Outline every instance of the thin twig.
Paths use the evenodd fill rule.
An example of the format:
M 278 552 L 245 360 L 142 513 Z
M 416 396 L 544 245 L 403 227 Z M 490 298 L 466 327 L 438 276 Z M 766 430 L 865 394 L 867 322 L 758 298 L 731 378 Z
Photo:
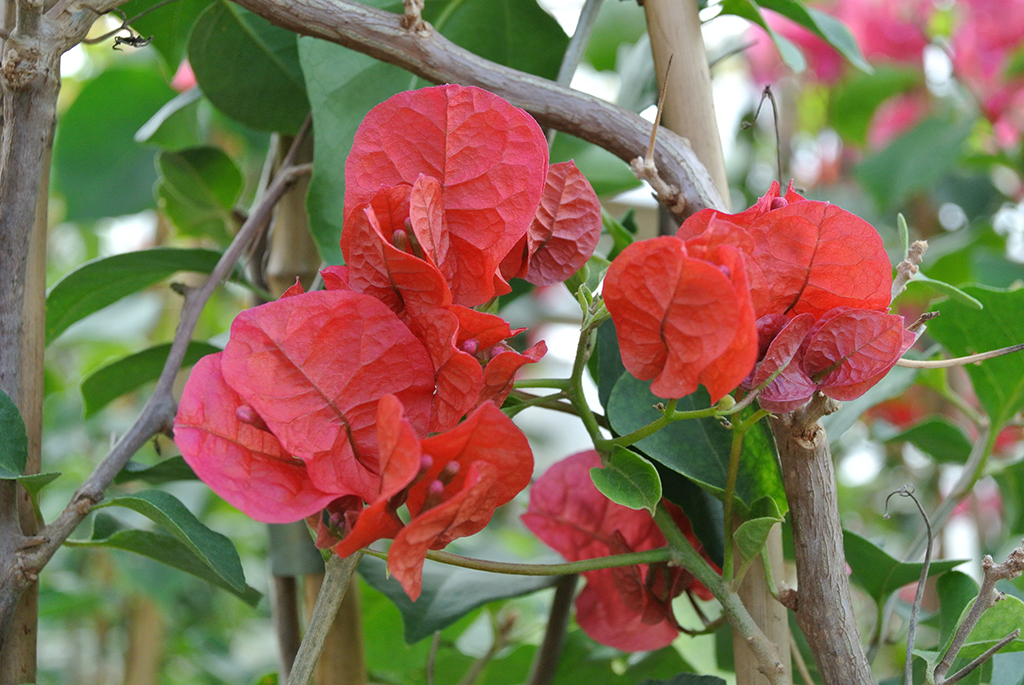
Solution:
M 178 0 L 161 0 L 161 1 L 134 16 L 130 18 L 125 18 L 125 14 L 121 13 L 122 25 L 98 37 L 84 40 L 81 43 L 88 44 L 95 44 L 100 43 L 113 36 L 121 31 L 126 29 L 131 30 L 130 25 L 144 16 L 157 9 Z M 121 12 L 116 9 L 111 11 Z
M 804 685 L 814 685 L 814 681 L 811 676 L 806 663 L 794 636 L 790 633 L 790 649 L 794 663 L 803 680 Z
M 907 284 L 919 270 L 919 266 L 928 247 L 928 242 L 919 240 L 910 245 L 906 256 L 896 267 L 897 274 L 893 281 L 891 292 L 891 301 L 894 301 L 906 288 Z
M 999 641 L 953 675 L 943 681 L 941 681 L 942 685 L 952 685 L 968 675 L 1006 645 L 1019 637 L 1021 630 L 1017 628 Z
M 569 41 L 560 66 L 556 82 L 563 86 L 569 86 L 582 58 L 595 24 L 603 0 L 587 0 L 582 8 L 573 34 Z M 548 131 L 547 135 L 549 150 L 553 143 L 557 130 L 553 128 Z
M 441 638 L 441 633 L 438 629 L 433 635 L 426 665 L 426 679 L 427 685 L 434 685 L 434 674 L 437 654 Z
M 962 357 L 940 360 L 921 360 L 901 359 L 897 361 L 895 365 L 910 368 L 947 368 L 964 366 L 1024 350 L 1024 342 L 1007 347 Z
M 308 685 L 312 680 L 315 669 L 326 638 L 333 624 L 346 592 L 349 588 L 352 576 L 362 556 L 362 552 L 357 552 L 343 559 L 334 554 L 326 563 L 324 580 L 317 598 L 306 633 L 292 666 L 287 685 Z
M 778 106 L 771 88 L 770 84 L 766 84 L 762 92 L 761 98 L 751 121 L 742 123 L 741 129 L 751 128 L 759 116 L 763 105 L 766 100 L 771 101 L 773 112 L 774 129 L 776 136 L 776 144 L 777 168 L 778 182 L 783 185 L 782 164 L 781 141 Z
M 927 531 L 927 546 L 908 626 L 907 644 L 905 666 L 904 682 L 908 684 L 913 683 L 913 655 L 918 619 L 923 599 L 932 556 L 932 543 L 933 535 L 931 526 L 926 513 L 919 501 L 914 494 L 912 486 L 906 485 L 895 491 L 888 496 L 885 503 L 886 509 L 884 518 L 889 519 L 887 508 L 889 500 L 893 495 L 898 495 L 912 499 L 919 510 Z

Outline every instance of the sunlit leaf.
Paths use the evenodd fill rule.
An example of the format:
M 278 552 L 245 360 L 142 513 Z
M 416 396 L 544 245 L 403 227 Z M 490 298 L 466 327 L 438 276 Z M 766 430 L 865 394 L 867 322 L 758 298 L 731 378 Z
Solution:
M 86 417 L 91 416 L 115 399 L 144 385 L 159 378 L 171 347 L 170 343 L 155 346 L 109 363 L 95 370 L 83 379 L 81 389 L 84 402 L 84 413 Z M 219 352 L 220 348 L 201 342 L 190 342 L 181 367 L 191 366 L 203 356 Z
M 936 306 L 941 315 L 929 323 L 928 332 L 955 356 L 964 356 L 1024 343 L 1024 318 L 1019 313 L 1024 310 L 1024 289 L 1012 290 L 999 290 L 976 286 L 964 287 L 965 292 L 983 304 L 984 310 L 979 310 L 951 300 Z M 981 405 L 992 420 L 992 429 L 997 431 L 1015 414 L 1024 409 L 1024 353 L 1016 352 L 965 367 Z
M 46 314 L 46 343 L 50 343 L 72 324 L 114 302 L 157 283 L 180 271 L 211 272 L 221 256 L 219 252 L 203 249 L 153 248 L 148 250 L 119 254 L 89 261 L 67 274 L 50 289 L 47 295 Z
M 240 565 L 225 576 L 224 570 L 211 565 L 209 560 L 179 537 L 160 532 L 126 528 L 110 515 L 99 512 L 94 519 L 92 537 L 87 540 L 67 540 L 64 545 L 75 547 L 104 547 L 120 549 L 142 555 L 183 571 L 230 592 L 251 606 L 256 606 L 262 596 L 259 592 L 245 584 Z M 231 542 L 221 535 L 220 553 L 234 555 L 234 562 L 238 565 L 238 559 Z

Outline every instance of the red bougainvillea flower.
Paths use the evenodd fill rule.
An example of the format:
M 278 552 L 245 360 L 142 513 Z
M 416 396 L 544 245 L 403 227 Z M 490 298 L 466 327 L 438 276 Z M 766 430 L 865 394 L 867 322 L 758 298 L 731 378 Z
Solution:
M 869 223 L 831 204 L 806 200 L 791 189 L 781 197 L 778 183 L 774 181 L 768 192 L 750 209 L 735 215 L 704 209 L 686 220 L 677 233 L 691 251 L 701 245 L 723 243 L 735 245 L 745 256 L 755 314 L 758 319 L 768 314 L 796 314 L 810 311 L 817 319 L 833 307 L 844 306 L 881 310 L 887 309 L 891 295 L 892 270 L 880 236 Z
M 517 276 L 537 286 L 551 285 L 563 282 L 579 270 L 592 255 L 600 237 L 602 225 L 600 204 L 590 184 L 573 163 L 569 161 L 550 165 L 540 205 L 527 233 L 509 253 L 501 264 L 501 274 L 507 280 Z
M 614 260 L 608 271 L 603 290 L 605 304 L 615 322 L 623 365 L 632 375 L 641 380 L 652 380 L 651 391 L 659 397 L 678 398 L 691 394 L 702 381 L 708 387 L 713 402 L 736 387 L 751 371 L 756 360 L 757 339 L 742 262 L 737 251 L 731 245 L 720 245 L 705 254 L 715 262 L 691 257 L 683 241 L 672 237 L 662 237 L 631 244 Z
M 762 392 L 758 399 L 762 408 L 778 412 L 790 411 L 802 405 L 818 390 L 827 396 L 840 401 L 855 399 L 876 384 L 915 341 L 915 334 L 905 329 L 902 317 L 872 310 L 841 307 L 832 310 L 814 324 L 807 313 L 791 319 L 773 341 L 754 375 L 752 385 L 758 385 L 784 364 L 790 364 Z
M 606 304 L 616 324 L 624 367 L 639 379 L 652 380 L 651 392 L 667 399 L 691 392 L 698 382 L 708 388 L 713 402 L 740 384 L 746 389 L 754 388 L 785 367 L 761 396 L 763 406 L 774 411 L 789 411 L 806 402 L 817 389 L 840 401 L 855 398 L 879 381 L 915 339 L 903 329 L 902 317 L 887 315 L 893 274 L 879 235 L 867 222 L 833 205 L 804 199 L 790 188 L 783 197 L 776 182 L 749 210 L 733 215 L 707 209 L 690 216 L 677 232 L 676 240 L 661 238 L 631 245 L 612 263 L 605 286 Z M 726 297 L 723 279 L 732 281 L 733 297 Z M 758 358 L 761 362 L 752 376 L 746 376 Z
M 417 316 L 410 322 L 410 328 L 425 345 L 434 364 L 436 383 L 430 430 L 436 432 L 447 430 L 455 425 L 466 413 L 484 402 L 491 401 L 500 406 L 511 390 L 516 372 L 525 364 L 539 361 L 546 352 L 546 345 L 542 340 L 521 354 L 509 347 L 505 341 L 526 329 L 512 330 L 507 322 L 494 315 L 454 305 L 428 311 Z
M 512 330 L 505 320 L 495 315 L 455 305 L 424 307 L 408 321 L 409 328 L 427 349 L 434 367 L 436 388 L 433 396 L 429 428 L 430 432 L 440 432 L 454 427 L 467 412 L 487 401 L 501 405 L 511 390 L 517 372 L 523 365 L 539 361 L 546 352 L 546 344 L 541 340 L 521 354 L 512 349 L 505 341 L 526 329 Z M 322 272 L 327 290 L 346 290 L 350 287 L 348 267 L 330 267 Z M 420 301 L 425 302 L 429 297 L 425 295 Z
M 447 85 L 400 93 L 371 110 L 358 129 L 346 165 L 345 213 L 343 235 L 383 190 L 415 186 L 422 175 L 432 182 L 419 181 L 420 195 L 411 193 L 408 213 L 412 226 L 406 251 L 433 264 L 448 282 L 453 303 L 473 307 L 509 290 L 499 273 L 499 263 L 527 232 L 543 192 L 548 169 L 547 144 L 540 127 L 531 116 L 498 97 L 479 88 Z M 367 264 L 360 253 L 353 251 L 354 242 L 343 240 L 342 248 L 355 285 L 363 269 L 379 270 L 377 264 Z M 406 218 L 390 223 L 398 230 Z
M 424 248 L 440 223 L 440 207 L 436 199 L 427 201 L 425 197 L 440 191 L 436 180 L 421 176 L 411 186 L 403 185 L 383 188 L 358 210 L 349 216 L 342 233 L 341 247 L 349 267 L 347 284 L 350 289 L 376 297 L 405 319 L 426 311 L 451 304 L 452 298 L 446 279 Z M 451 267 L 449 260 L 441 264 Z
M 523 523 L 542 540 L 571 562 L 633 551 L 643 551 L 666 546 L 666 540 L 647 511 L 630 509 L 612 502 L 597 490 L 589 475 L 590 468 L 601 466 L 600 456 L 592 450 L 571 456 L 549 468 L 531 487 L 529 510 L 522 517 Z M 655 650 L 668 645 L 677 637 L 679 628 L 672 612 L 671 600 L 690 587 L 706 596 L 706 590 L 685 570 L 664 563 L 584 572 L 588 583 L 576 600 L 577 622 L 590 637 L 599 642 L 626 651 Z M 692 544 L 701 549 L 688 522 L 676 506 L 665 503 Z
M 309 481 L 308 490 L 340 496 L 354 494 L 365 499 L 377 495 L 380 481 L 375 423 L 378 399 L 388 393 L 396 395 L 405 407 L 407 420 L 423 435 L 428 427 L 434 383 L 433 365 L 425 348 L 393 312 L 372 297 L 345 291 L 322 291 L 295 295 L 242 312 L 232 325 L 231 337 L 223 352 L 194 369 L 184 390 L 175 425 L 175 436 L 185 460 L 220 494 L 254 518 L 267 521 L 266 505 L 254 506 L 252 502 L 280 489 L 271 474 L 279 468 L 281 482 L 294 482 L 302 469 Z M 243 497 L 236 492 L 244 486 L 252 490 Z M 260 436 L 239 423 L 266 434 Z
M 365 509 L 349 500 L 328 513 L 340 541 L 321 534 L 317 539 L 333 544 L 336 554 L 346 556 L 381 538 L 394 538 L 388 556 L 388 571 L 397 578 L 412 600 L 421 593 L 422 568 L 427 550 L 442 548 L 455 539 L 478 532 L 490 521 L 496 508 L 509 501 L 529 484 L 533 468 L 533 458 L 527 439 L 511 420 L 492 403 L 483 404 L 463 422 L 450 431 L 421 440 L 403 415 L 401 403 L 392 396 L 384 396 L 378 404 L 377 426 L 382 475 L 379 492 Z M 408 509 L 410 520 L 404 526 L 397 512 L 404 504 Z

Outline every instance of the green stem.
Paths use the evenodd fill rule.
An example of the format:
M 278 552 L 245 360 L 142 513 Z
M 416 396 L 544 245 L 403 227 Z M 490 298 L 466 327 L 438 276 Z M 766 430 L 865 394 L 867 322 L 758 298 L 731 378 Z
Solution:
M 675 411 L 674 407 L 677 400 L 671 400 L 666 407 L 662 416 L 648 424 L 628 434 L 609 440 L 602 440 L 600 446 L 595 440 L 595 445 L 598 450 L 610 450 L 612 446 L 628 447 L 652 435 L 666 426 L 680 420 L 704 418 L 719 415 L 718 407 L 710 407 L 698 410 L 682 411 Z
M 555 410 L 568 411 L 575 414 L 575 408 L 561 403 L 558 401 L 565 398 L 565 393 L 561 392 L 543 396 L 533 396 L 513 391 L 513 395 L 519 403 L 502 408 L 505 414 L 511 418 L 525 409 L 536 406 L 546 407 Z
M 573 370 L 569 380 L 568 395 L 570 401 L 575 408 L 589 435 L 595 446 L 607 442 L 602 435 L 599 424 L 584 395 L 583 384 L 583 374 L 596 340 L 596 329 L 584 327 L 581 331 L 575 357 Z
M 476 570 L 511 575 L 542 576 L 567 575 L 589 571 L 642 564 L 651 564 L 669 561 L 671 557 L 669 547 L 658 549 L 601 557 L 573 562 L 549 564 L 536 564 L 501 562 L 476 559 L 441 551 L 428 551 L 425 558 L 449 565 Z M 366 554 L 382 559 L 387 559 L 387 553 L 365 548 Z
M 758 660 L 759 668 L 771 685 L 785 685 L 787 681 L 784 667 L 779 658 L 777 650 L 756 623 L 737 594 L 729 589 L 728 585 L 700 555 L 679 528 L 670 514 L 662 505 L 658 505 L 654 519 L 668 541 L 674 561 L 687 570 L 718 599 L 729 622 L 748 644 Z
M 733 510 L 740 458 L 745 431 L 742 424 L 734 424 L 732 441 L 725 489 L 723 497 L 723 524 L 724 541 L 723 576 L 734 590 L 736 585 L 734 581 L 733 520 Z
M 317 598 L 308 627 L 292 666 L 288 680 L 288 685 L 308 685 L 312 680 L 314 671 L 328 633 L 333 623 L 345 594 L 349 587 L 351 578 L 363 554 L 358 552 L 344 559 L 332 554 L 326 563 L 324 580 Z
M 571 389 L 571 381 L 568 379 L 543 378 L 532 378 L 526 379 L 516 380 L 513 387 L 517 389 L 532 388 L 539 388 L 565 390 Z

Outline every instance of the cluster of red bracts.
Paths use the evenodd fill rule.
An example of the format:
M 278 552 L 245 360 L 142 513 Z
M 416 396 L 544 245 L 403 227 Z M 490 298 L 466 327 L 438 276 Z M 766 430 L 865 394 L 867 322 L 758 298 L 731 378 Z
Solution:
M 276 301 L 242 312 L 233 323 L 228 346 L 196 364 L 183 394 L 175 424 L 176 439 L 187 462 L 223 498 L 257 520 L 281 523 L 309 518 L 318 531 L 318 544 L 345 556 L 376 540 L 393 537 L 388 568 L 414 600 L 420 593 L 425 552 L 481 530 L 500 507 L 528 485 L 534 467 L 527 438 L 500 410 L 519 368 L 544 356 L 543 341 L 519 354 L 505 342 L 517 333 L 501 317 L 473 309 L 510 290 L 506 279 L 519 275 L 540 284 L 569 277 L 589 258 L 601 231 L 600 205 L 574 165 L 548 165 L 546 138 L 531 116 L 481 89 L 444 86 L 399 94 L 371 111 L 358 130 L 346 168 L 346 211 L 341 243 L 346 265 L 323 270 L 325 290 L 306 293 L 297 284 Z
M 777 374 L 758 396 L 762 408 L 783 413 L 803 405 L 817 390 L 839 401 L 857 398 L 882 378 L 916 339 L 904 327 L 902 317 L 887 313 L 891 297 L 892 269 L 878 233 L 863 220 L 831 204 L 805 200 L 791 189 L 782 197 L 777 184 L 751 208 L 734 216 L 712 210 L 699 211 L 682 224 L 676 235 L 631 244 L 611 265 L 604 286 L 605 303 L 616 324 L 623 364 L 637 379 L 652 380 L 651 392 L 666 399 L 687 396 L 703 383 L 714 402 L 738 387 L 751 390 Z

